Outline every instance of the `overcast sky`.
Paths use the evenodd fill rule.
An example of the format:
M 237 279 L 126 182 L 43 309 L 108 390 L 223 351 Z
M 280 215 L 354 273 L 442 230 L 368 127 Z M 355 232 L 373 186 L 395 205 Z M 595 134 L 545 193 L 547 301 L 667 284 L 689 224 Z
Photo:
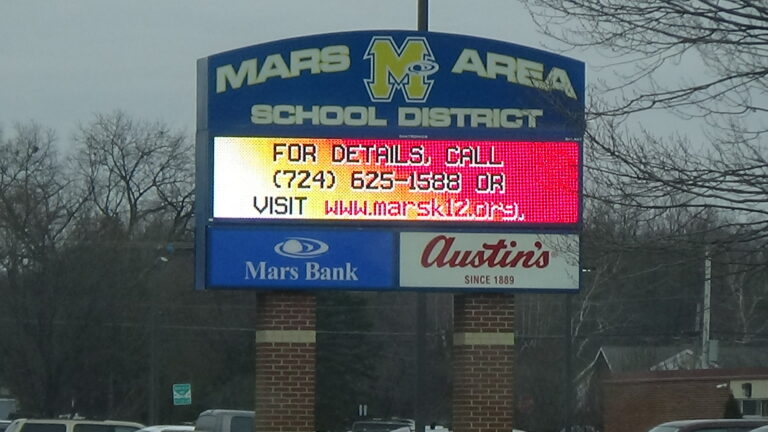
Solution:
M 25 0 L 0 0 L 0 128 L 8 132 L 15 122 L 34 120 L 54 129 L 65 149 L 78 123 L 88 123 L 95 113 L 107 113 L 120 109 L 137 118 L 162 121 L 193 136 L 195 127 L 196 60 L 219 52 L 280 39 L 312 34 L 363 29 L 417 29 L 417 0 Z M 535 47 L 543 47 L 526 10 L 515 0 L 430 0 L 429 30 L 480 36 Z

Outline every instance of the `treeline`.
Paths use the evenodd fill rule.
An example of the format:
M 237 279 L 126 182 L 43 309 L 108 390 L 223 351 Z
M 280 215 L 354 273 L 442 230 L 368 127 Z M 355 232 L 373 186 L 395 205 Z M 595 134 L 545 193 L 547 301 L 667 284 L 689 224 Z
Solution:
M 193 286 L 193 256 L 194 150 L 189 137 L 158 122 L 144 122 L 118 112 L 96 116 L 78 129 L 66 158 L 59 153 L 53 133 L 36 123 L 22 124 L 0 135 L 0 384 L 19 400 L 19 415 L 52 416 L 75 413 L 92 418 L 118 418 L 160 423 L 190 422 L 204 408 L 253 408 L 255 310 L 259 294 L 246 291 L 194 291 Z M 763 343 L 768 337 L 768 277 L 759 208 L 750 220 L 715 206 L 652 206 L 618 202 L 611 181 L 621 178 L 623 187 L 628 187 L 627 168 L 596 153 L 602 148 L 587 141 L 582 246 L 583 290 L 573 297 L 571 318 L 574 372 L 583 370 L 603 345 L 658 345 L 700 341 L 705 261 L 711 261 L 712 338 L 744 344 Z M 322 430 L 345 430 L 358 416 L 358 405 L 367 405 L 369 416 L 413 416 L 415 388 L 415 294 L 334 292 L 318 294 L 317 427 Z M 516 386 L 519 427 L 535 430 L 559 430 L 564 415 L 565 314 L 563 294 L 518 294 L 516 304 L 517 375 Z M 452 295 L 429 294 L 427 412 L 439 424 L 451 424 Z M 194 396 L 192 406 L 172 406 L 171 385 L 191 382 Z M 599 424 L 600 413 L 584 409 L 576 413 L 581 423 Z M 643 186 L 653 179 L 638 180 Z
M 71 152 L 62 156 L 54 133 L 36 122 L 20 124 L 0 135 L 0 386 L 19 402 L 17 416 L 49 417 L 64 415 L 133 420 L 148 423 L 176 423 L 193 421 L 201 410 L 213 408 L 254 409 L 254 336 L 258 293 L 246 291 L 194 291 L 193 277 L 194 146 L 185 133 L 171 130 L 162 123 L 138 120 L 122 112 L 98 115 L 78 129 L 71 143 Z M 413 318 L 407 297 L 383 299 L 376 294 L 334 292 L 318 294 L 318 427 L 326 430 L 344 428 L 358 416 L 358 404 L 370 405 L 373 412 L 409 414 L 412 392 L 413 339 L 409 334 Z M 173 407 L 171 390 L 173 383 L 192 383 L 193 405 Z M 398 327 L 386 328 L 389 317 Z

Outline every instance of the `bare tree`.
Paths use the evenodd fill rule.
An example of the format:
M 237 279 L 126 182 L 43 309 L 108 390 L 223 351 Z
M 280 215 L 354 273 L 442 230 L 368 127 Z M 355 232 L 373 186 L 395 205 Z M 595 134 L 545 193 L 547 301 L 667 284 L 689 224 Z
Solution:
M 44 265 L 48 255 L 64 240 L 75 214 L 85 201 L 76 194 L 54 147 L 55 137 L 54 133 L 35 123 L 16 125 L 15 135 L 0 145 L 0 230 L 4 231 L 0 245 L 0 259 L 5 259 L 1 266 L 12 273 L 22 268 Z
M 76 158 L 78 169 L 89 191 L 97 214 L 121 225 L 129 237 L 135 237 L 140 229 L 147 229 L 155 220 L 171 220 L 164 235 L 171 239 L 187 232 L 191 221 L 194 195 L 194 153 L 191 145 L 182 134 L 172 132 L 163 124 L 135 120 L 120 111 L 107 115 L 96 115 L 92 122 L 80 128 L 75 140 L 79 148 Z
M 0 372 L 5 380 L 25 405 L 38 412 L 50 415 L 65 396 L 63 389 L 68 376 L 72 375 L 66 360 L 73 352 L 55 342 L 60 334 L 59 322 L 71 302 L 61 282 L 58 257 L 69 241 L 75 215 L 84 203 L 84 196 L 80 194 L 69 179 L 65 166 L 59 159 L 54 146 L 55 138 L 52 132 L 35 123 L 16 126 L 14 135 L 0 143 L 0 276 L 0 306 L 4 320 L 0 348 L 4 366 Z
M 135 390 L 146 388 L 145 365 L 146 332 L 140 318 L 149 310 L 147 291 L 156 277 L 159 253 L 155 246 L 185 239 L 190 221 L 193 195 L 192 150 L 180 134 L 171 134 L 164 125 L 134 122 L 121 113 L 98 117 L 90 127 L 81 127 L 76 160 L 59 159 L 53 133 L 34 123 L 18 126 L 11 137 L 0 142 L 0 316 L 4 322 L 0 327 L 0 380 L 10 388 L 24 410 L 37 415 L 52 416 L 76 410 L 85 415 L 102 416 L 115 413 L 138 419 L 139 410 L 146 408 L 144 394 Z
M 591 82 L 594 96 L 589 106 L 585 148 L 587 197 L 646 210 L 641 220 L 657 218 L 676 208 L 686 208 L 689 219 L 679 221 L 684 226 L 717 213 L 723 225 L 706 227 L 709 231 L 700 233 L 700 240 L 735 244 L 764 238 L 768 233 L 766 196 L 768 180 L 768 146 L 766 142 L 768 101 L 765 97 L 768 86 L 768 8 L 764 2 L 749 0 L 699 1 L 677 0 L 523 0 L 544 32 L 567 49 L 595 49 L 606 57 L 604 80 Z M 679 123 L 695 118 L 696 137 L 687 137 L 679 130 L 676 136 L 662 138 L 652 122 Z M 644 115 L 656 113 L 655 121 Z M 700 139 L 698 131 L 706 142 L 691 142 Z M 729 235 L 714 232 L 726 229 Z
M 688 115 L 741 117 L 768 111 L 768 104 L 764 97 L 768 63 L 768 8 L 764 2 L 751 0 L 699 1 L 677 0 L 523 0 L 528 6 L 534 18 L 547 34 L 569 47 L 595 47 L 616 60 L 615 65 L 625 65 L 614 85 L 606 84 L 605 90 L 618 93 L 615 103 L 592 112 L 599 115 L 621 115 L 651 109 L 675 109 Z M 686 56 L 695 57 L 697 69 L 680 70 L 679 63 Z M 680 80 L 676 83 L 661 75 L 678 68 Z M 766 129 L 758 129 L 755 133 L 764 133 Z
M 745 138 L 729 142 L 713 141 L 707 150 L 698 150 L 682 138 L 666 141 L 645 133 L 639 136 L 617 131 L 620 127 L 610 120 L 599 119 L 589 133 L 586 152 L 587 184 L 585 194 L 589 198 L 638 209 L 637 221 L 642 224 L 665 217 L 678 226 L 669 233 L 684 232 L 688 237 L 677 236 L 678 241 L 693 240 L 691 226 L 696 224 L 702 229 L 696 233 L 695 240 L 702 243 L 729 243 L 735 246 L 764 240 L 768 232 L 768 206 L 766 200 L 768 189 L 768 146 Z M 718 219 L 718 224 L 708 223 Z
M 766 276 L 767 270 L 762 264 L 767 260 L 764 250 L 744 252 L 734 251 L 715 251 L 710 252 L 714 276 L 712 281 L 713 303 L 713 333 L 717 339 L 732 340 L 745 345 L 755 341 L 764 341 L 768 336 L 768 280 Z

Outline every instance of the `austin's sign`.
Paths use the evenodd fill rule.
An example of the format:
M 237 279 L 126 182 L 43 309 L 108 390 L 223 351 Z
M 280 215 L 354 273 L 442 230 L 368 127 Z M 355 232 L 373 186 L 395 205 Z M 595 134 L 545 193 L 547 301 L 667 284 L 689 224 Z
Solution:
M 438 286 L 452 288 L 491 289 L 520 288 L 536 290 L 578 289 L 579 271 L 579 245 L 578 234 L 513 234 L 479 233 L 465 234 L 453 232 L 433 233 L 406 232 L 400 234 L 400 284 L 404 287 L 425 287 Z

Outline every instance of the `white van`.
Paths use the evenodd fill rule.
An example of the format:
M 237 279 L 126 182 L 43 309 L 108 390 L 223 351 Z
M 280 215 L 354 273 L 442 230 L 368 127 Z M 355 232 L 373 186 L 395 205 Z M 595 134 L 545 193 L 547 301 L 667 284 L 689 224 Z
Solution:
M 90 420 L 48 419 L 16 419 L 6 428 L 5 432 L 135 432 L 144 427 L 143 424 L 132 422 L 106 420 L 102 421 Z
M 204 411 L 200 413 L 195 423 L 195 432 L 252 432 L 254 428 L 254 411 L 218 409 L 213 409 Z

